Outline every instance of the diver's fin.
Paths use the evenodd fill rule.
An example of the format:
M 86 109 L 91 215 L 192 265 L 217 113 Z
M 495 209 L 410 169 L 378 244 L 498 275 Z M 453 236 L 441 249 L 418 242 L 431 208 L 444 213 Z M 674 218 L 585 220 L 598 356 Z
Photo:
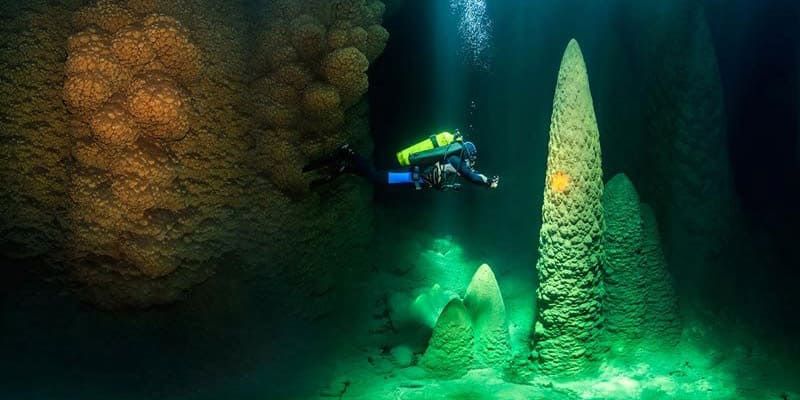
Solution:
M 326 174 L 319 178 L 315 179 L 310 182 L 310 189 L 314 189 L 326 184 L 333 182 L 341 176 L 347 174 L 347 168 L 346 164 L 339 164 L 336 168 L 332 168 L 328 169 Z
M 312 161 L 302 168 L 302 172 L 305 173 L 328 167 L 341 167 L 336 164 L 340 164 L 348 158 L 346 157 L 354 152 L 352 150 L 348 144 L 344 144 L 339 147 L 331 154 Z
M 336 160 L 331 156 L 325 156 L 325 157 L 312 161 L 307 164 L 302 168 L 302 172 L 305 173 L 321 169 L 327 167 Z
M 309 187 L 312 191 L 320 187 L 333 181 L 337 178 L 338 178 L 338 175 L 334 176 L 335 175 L 328 175 L 321 178 L 315 179 L 310 182 Z

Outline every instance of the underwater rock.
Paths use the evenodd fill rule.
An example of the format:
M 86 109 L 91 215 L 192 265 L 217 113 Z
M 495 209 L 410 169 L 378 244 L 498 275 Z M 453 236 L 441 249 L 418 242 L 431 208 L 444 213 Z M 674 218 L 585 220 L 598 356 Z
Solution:
M 463 303 L 460 299 L 453 299 L 447 305 L 442 312 L 437 321 L 425 352 L 419 361 L 419 365 L 431 374 L 439 378 L 452 379 L 459 378 L 467 373 L 472 363 L 474 345 L 472 320 Z
M 601 270 L 603 221 L 602 200 L 603 189 L 599 135 L 585 63 L 578 43 L 573 39 L 567 47 L 562 60 L 554 99 L 551 126 L 537 270 L 539 281 L 537 292 L 537 315 L 534 332 L 534 351 L 538 358 L 540 371 L 549 374 L 576 373 L 586 368 L 589 361 L 600 351 L 598 341 L 602 321 L 601 306 Z
M 392 348 L 390 352 L 393 362 L 399 367 L 404 368 L 408 367 L 412 365 L 414 361 L 414 352 L 407 346 L 397 346 Z
M 500 289 L 493 272 L 487 264 L 483 264 L 478 268 L 467 289 L 463 302 L 472 319 L 475 337 L 474 360 L 478 368 L 491 367 L 499 371 L 503 371 L 508 368 L 511 356 L 509 332 L 505 306 Z
M 634 186 L 625 174 L 617 174 L 604 186 L 603 201 L 605 229 L 603 239 L 603 261 L 605 292 L 603 307 L 606 329 L 617 338 L 637 339 L 641 336 L 642 324 L 645 318 L 646 292 L 646 283 L 643 278 L 644 259 L 643 254 L 643 236 L 639 205 L 639 197 Z
M 660 236 L 658 230 L 658 225 L 652 208 L 646 204 L 641 204 L 641 216 L 643 236 L 642 252 L 644 259 L 644 265 L 642 271 L 642 279 L 647 289 L 647 295 L 645 305 L 647 318 L 643 321 L 642 328 L 647 335 L 668 346 L 677 344 L 681 337 L 682 327 L 678 303 L 673 284 L 673 280 L 667 268 L 667 263 L 661 248 Z

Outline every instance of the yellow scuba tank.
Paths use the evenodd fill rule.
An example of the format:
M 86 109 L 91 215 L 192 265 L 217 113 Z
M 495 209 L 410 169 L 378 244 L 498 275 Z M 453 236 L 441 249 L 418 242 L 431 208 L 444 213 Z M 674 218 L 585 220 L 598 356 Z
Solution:
M 428 159 L 432 157 L 440 158 L 448 154 L 460 151 L 462 147 L 460 143 L 463 139 L 457 130 L 455 135 L 449 132 L 443 132 L 433 135 L 422 141 L 402 150 L 397 153 L 397 160 L 401 166 L 419 165 L 420 161 Z

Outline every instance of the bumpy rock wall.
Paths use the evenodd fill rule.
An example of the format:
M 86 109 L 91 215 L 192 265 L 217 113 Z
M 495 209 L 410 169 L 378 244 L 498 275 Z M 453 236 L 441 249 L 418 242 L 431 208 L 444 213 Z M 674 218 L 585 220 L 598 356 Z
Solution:
M 642 224 L 640 216 L 639 197 L 634 186 L 624 174 L 617 174 L 605 186 L 603 196 L 604 217 L 606 228 L 603 237 L 603 262 L 605 293 L 603 307 L 605 318 L 605 327 L 615 338 L 638 339 L 641 334 L 642 324 L 646 316 L 645 311 L 647 292 L 642 269 L 644 268 Z
M 72 204 L 69 211 L 70 235 L 68 250 L 71 272 L 92 290 L 94 300 L 105 306 L 170 301 L 180 294 L 180 289 L 205 278 L 210 271 L 204 268 L 178 270 L 191 253 L 183 251 L 192 239 L 191 209 L 184 194 L 180 171 L 183 162 L 172 146 L 190 134 L 191 95 L 186 88 L 200 73 L 200 51 L 190 39 L 190 34 L 176 18 L 154 13 L 155 9 L 141 10 L 150 14 L 141 14 L 124 4 L 103 1 L 75 12 L 74 27 L 80 31 L 68 39 L 63 98 L 73 117 L 71 185 L 69 191 Z M 201 257 L 197 261 L 200 265 L 208 260 Z
M 3 17 L 0 29 L 0 143 L 0 246 L 3 256 L 17 258 L 41 257 L 59 248 L 64 241 L 67 207 L 68 176 L 64 164 L 70 156 L 69 123 L 66 108 L 60 100 L 63 75 L 64 44 L 70 32 L 69 26 L 71 2 L 58 3 L 2 1 L 0 5 L 0 13 Z
M 337 287 L 359 278 L 367 261 L 368 241 L 372 231 L 370 207 L 371 190 L 358 180 L 344 179 L 315 193 L 308 192 L 308 184 L 315 176 L 301 174 L 301 167 L 309 161 L 326 154 L 346 141 L 367 154 L 371 151 L 368 121 L 368 109 L 364 96 L 368 88 L 367 68 L 383 52 L 389 34 L 381 25 L 384 7 L 380 1 L 348 0 L 321 0 L 313 1 L 277 0 L 263 2 L 263 13 L 254 24 L 255 40 L 249 78 L 251 103 L 248 108 L 255 125 L 250 134 L 249 163 L 257 173 L 251 185 L 263 207 L 246 211 L 248 221 L 244 255 L 255 273 L 282 274 L 289 280 L 285 288 L 290 298 L 295 294 L 319 299 L 318 311 L 330 306 L 324 295 Z M 266 262 L 272 265 L 268 270 L 263 267 Z
M 541 371 L 551 374 L 574 373 L 581 371 L 599 350 L 597 340 L 602 322 L 601 299 L 601 269 L 603 220 L 602 199 L 603 189 L 599 135 L 585 63 L 578 43 L 573 40 L 569 44 L 563 57 L 556 87 L 551 123 L 538 262 L 537 317 L 534 332 L 534 358 L 538 360 Z
M 380 1 L 351 0 L 315 1 L 277 0 L 265 4 L 266 14 L 260 24 L 263 28 L 256 44 L 253 90 L 254 114 L 262 129 L 256 138 L 255 149 L 259 169 L 285 194 L 297 196 L 302 195 L 308 186 L 299 169 L 308 160 L 329 152 L 346 141 L 356 141 L 364 149 L 368 149 L 367 137 L 360 132 L 355 137 L 343 127 L 364 116 L 348 112 L 360 101 L 368 88 L 367 70 L 371 62 L 383 52 L 389 33 L 380 25 L 385 8 Z
M 242 205 L 244 177 L 250 175 L 241 165 L 246 153 L 246 120 L 238 112 L 244 99 L 242 33 L 242 11 L 234 3 L 221 6 L 199 2 L 131 1 L 122 2 L 100 1 L 77 10 L 73 16 L 74 33 L 67 42 L 68 55 L 63 97 L 72 115 L 72 154 L 75 162 L 67 165 L 71 174 L 70 237 L 65 256 L 68 271 L 85 287 L 78 292 L 90 301 L 105 307 L 142 306 L 171 302 L 185 294 L 186 290 L 210 277 L 221 257 L 233 250 L 236 225 L 233 209 Z
M 3 256 L 44 257 L 79 283 L 78 294 L 103 307 L 146 306 L 174 301 L 222 267 L 253 274 L 242 280 L 298 296 L 327 298 L 334 282 L 342 282 L 365 267 L 359 259 L 370 236 L 369 188 L 354 181 L 345 182 L 320 195 L 308 192 L 299 170 L 303 163 L 348 139 L 369 148 L 368 110 L 362 98 L 367 89 L 366 68 L 382 51 L 388 35 L 379 24 L 383 6 L 378 2 L 319 0 L 309 9 L 307 2 L 271 1 L 258 8 L 268 12 L 259 22 L 242 3 L 205 1 L 103 0 L 25 5 L 3 4 L 3 15 L 15 16 L 4 27 L 2 101 L 4 105 L 2 155 Z M 276 68 L 276 53 L 262 41 L 254 59 L 251 37 L 261 32 L 274 33 L 277 25 L 291 33 L 287 68 Z M 290 13 L 314 9 L 313 16 Z M 279 115 L 290 115 L 290 123 L 281 123 Z

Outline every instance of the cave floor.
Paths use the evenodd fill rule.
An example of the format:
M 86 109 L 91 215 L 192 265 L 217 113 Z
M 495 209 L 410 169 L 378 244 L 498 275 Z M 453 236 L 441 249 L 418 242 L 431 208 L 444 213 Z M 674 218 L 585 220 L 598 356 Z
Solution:
M 475 400 L 494 399 L 694 399 L 800 399 L 800 371 L 787 360 L 771 357 L 747 346 L 734 347 L 725 352 L 715 350 L 701 337 L 703 333 L 689 328 L 684 334 L 684 341 L 674 348 L 660 351 L 629 354 L 622 348 L 615 348 L 594 374 L 575 379 L 558 380 L 534 376 L 525 384 L 507 382 L 491 370 L 473 370 L 461 378 L 452 380 L 431 379 L 423 370 L 416 366 L 400 367 L 389 356 L 377 356 L 364 353 L 338 364 L 339 377 L 319 394 L 320 399 L 333 398 L 355 400 L 471 399 Z
M 376 332 L 376 327 L 389 324 L 401 328 L 403 319 L 402 304 L 409 303 L 421 292 L 436 297 L 429 288 L 435 284 L 459 294 L 463 292 L 470 276 L 479 262 L 468 259 L 450 239 L 436 241 L 432 251 L 424 243 L 404 253 L 419 254 L 412 270 L 398 268 L 373 274 L 368 288 L 376 288 L 369 303 L 379 304 L 386 288 L 391 288 L 392 297 L 401 299 L 386 308 L 393 311 L 375 310 L 372 314 L 376 324 L 347 339 L 349 344 L 340 349 L 336 360 L 325 366 L 329 378 L 317 394 L 319 399 L 368 400 L 462 399 L 466 400 L 563 399 L 751 399 L 800 400 L 800 367 L 796 362 L 798 347 L 789 336 L 774 332 L 754 332 L 753 321 L 744 321 L 705 309 L 684 308 L 683 332 L 679 345 L 667 346 L 652 342 L 640 342 L 635 347 L 616 342 L 609 342 L 609 351 L 590 373 L 568 379 L 554 379 L 534 374 L 510 382 L 491 370 L 473 370 L 459 379 L 446 380 L 433 378 L 415 364 L 425 347 L 411 345 L 414 354 L 399 358 L 390 347 L 410 340 L 402 333 Z M 531 269 L 508 260 L 492 261 L 507 309 L 512 350 L 516 354 L 527 354 L 535 291 Z M 434 321 L 438 308 L 434 308 L 430 320 Z

